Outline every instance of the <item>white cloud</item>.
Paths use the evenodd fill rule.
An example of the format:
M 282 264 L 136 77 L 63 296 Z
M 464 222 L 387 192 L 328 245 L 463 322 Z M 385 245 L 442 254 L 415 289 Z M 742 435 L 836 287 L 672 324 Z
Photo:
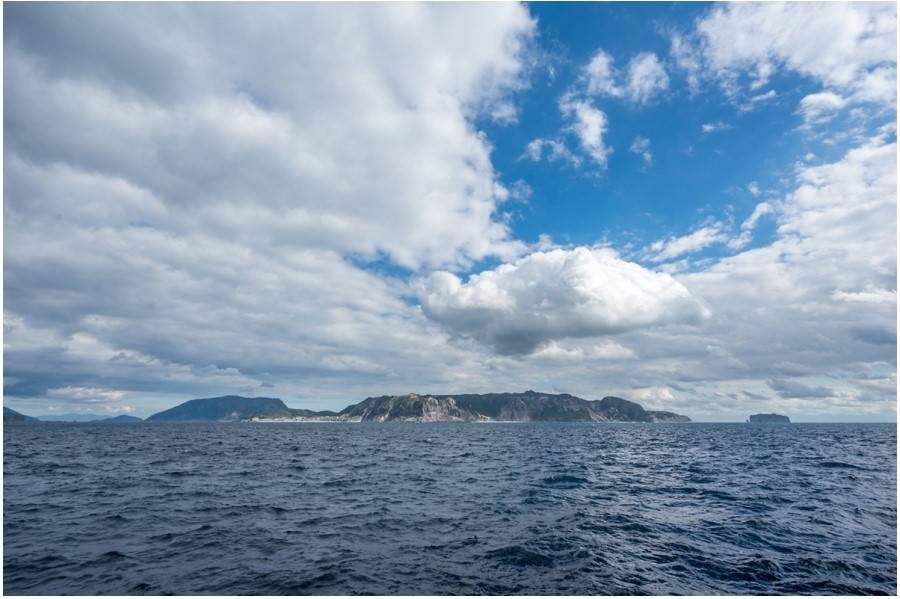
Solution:
M 889 107 L 896 104 L 897 80 L 896 64 L 876 68 L 864 74 L 855 84 L 851 99 L 857 102 L 870 102 Z
M 886 143 L 883 137 L 878 137 L 849 152 L 838 162 L 807 167 L 798 173 L 799 187 L 791 193 L 783 208 L 784 217 L 779 224 L 779 234 L 794 235 L 816 240 L 821 247 L 846 250 L 851 247 L 881 250 L 858 256 L 866 261 L 883 262 L 896 255 L 896 249 L 878 242 L 873 234 L 882 234 L 881 239 L 896 237 L 895 219 L 891 216 L 894 212 L 896 200 L 895 192 L 896 174 L 895 165 L 896 147 L 895 143 Z M 897 270 L 894 264 L 889 270 Z
M 847 102 L 844 98 L 832 92 L 827 91 L 808 95 L 801 99 L 799 110 L 807 125 L 824 122 L 833 118 L 836 112 L 846 106 Z
M 669 78 L 659 58 L 653 53 L 645 52 L 635 55 L 629 62 L 624 82 L 618 82 L 622 77 L 615 68 L 613 58 L 602 49 L 598 49 L 583 68 L 580 77 L 559 100 L 559 110 L 568 123 L 564 131 L 577 137 L 581 149 L 593 163 L 601 168 L 606 168 L 609 155 L 613 151 L 606 142 L 605 137 L 609 124 L 606 113 L 595 105 L 594 98 L 598 96 L 605 97 L 623 98 L 635 104 L 647 104 L 654 97 L 669 88 Z M 582 158 L 569 150 L 559 138 L 536 138 L 526 146 L 524 155 L 537 162 L 545 155 L 549 161 L 564 159 L 579 167 Z M 647 165 L 652 159 L 652 154 L 648 151 L 641 153 Z
M 584 86 L 586 94 L 621 98 L 625 98 L 636 104 L 646 104 L 656 96 L 669 88 L 669 78 L 663 65 L 655 53 L 649 52 L 638 53 L 629 60 L 624 80 L 620 83 L 621 76 L 614 66 L 614 59 L 602 49 L 598 49 L 583 69 Z
M 663 386 L 650 387 L 634 389 L 630 395 L 634 400 L 642 403 L 649 407 L 657 407 L 662 406 L 676 398 L 674 392 L 669 387 Z
M 741 225 L 741 230 L 744 231 L 753 230 L 758 222 L 760 218 L 768 214 L 771 214 L 774 210 L 773 206 L 767 202 L 761 202 L 756 206 L 751 214 Z
M 758 183 L 754 181 L 753 181 L 748 184 L 747 188 L 750 193 L 754 196 L 758 196 L 760 193 L 760 189 Z
M 506 125 L 515 124 L 518 120 L 518 112 L 516 107 L 512 102 L 506 101 L 501 101 L 496 104 L 491 111 L 490 116 L 496 122 L 502 125 Z
M 749 99 L 749 103 L 755 104 L 765 102 L 776 97 L 777 97 L 777 92 L 773 89 L 764 93 L 753 96 Z
M 727 236 L 720 224 L 709 226 L 702 227 L 687 235 L 679 237 L 671 237 L 663 240 L 659 240 L 650 245 L 648 249 L 653 254 L 650 258 L 654 263 L 672 259 L 690 253 L 696 252 L 717 243 L 721 243 L 727 240 Z
M 586 87 L 587 93 L 592 94 L 617 97 L 622 95 L 622 91 L 617 82 L 618 74 L 614 66 L 614 59 L 607 53 L 599 48 L 588 63 L 584 68 L 584 75 L 586 79 Z
M 698 50 L 690 41 L 686 40 L 684 36 L 676 33 L 670 38 L 670 55 L 674 59 L 675 63 L 685 74 L 689 89 L 692 95 L 698 92 L 701 84 L 703 63 Z
M 855 292 L 840 291 L 835 291 L 831 296 L 834 300 L 846 302 L 855 302 L 877 304 L 896 305 L 897 299 L 897 295 L 896 290 L 882 289 L 873 288 L 869 286 L 863 290 Z
M 705 57 L 713 71 L 719 76 L 730 77 L 738 70 L 749 70 L 755 73 L 755 82 L 766 82 L 773 72 L 781 66 L 822 81 L 827 87 L 850 88 L 871 69 L 896 60 L 896 7 L 890 3 L 773 3 L 738 3 L 716 6 L 697 23 L 697 30 L 703 39 Z
M 528 202 L 531 198 L 533 194 L 533 189 L 529 184 L 520 178 L 512 183 L 508 190 L 508 197 L 512 200 L 522 202 Z
M 560 109 L 563 115 L 571 119 L 570 129 L 578 138 L 582 149 L 587 153 L 591 160 L 602 168 L 606 167 L 608 157 L 612 150 L 606 144 L 604 138 L 608 124 L 606 114 L 597 108 L 588 100 L 581 100 L 566 96 L 560 102 Z
M 703 133 L 712 133 L 716 132 L 730 129 L 732 127 L 730 125 L 721 121 L 712 122 L 701 124 L 701 129 Z
M 530 141 L 526 146 L 523 156 L 535 162 L 545 159 L 550 162 L 561 161 L 569 162 L 576 166 L 580 166 L 582 159 L 571 152 L 562 140 L 556 139 L 537 138 Z
M 705 308 L 667 274 L 653 272 L 621 259 L 612 250 L 581 248 L 533 253 L 514 262 L 472 276 L 465 283 L 449 272 L 435 272 L 419 291 L 424 313 L 453 332 L 474 338 L 506 354 L 527 354 L 553 340 L 610 335 L 634 329 L 680 323 L 699 323 L 706 315 Z
M 469 122 L 476 113 L 511 116 L 509 93 L 524 85 L 521 56 L 535 28 L 524 6 L 477 7 L 478 19 L 466 7 L 438 6 L 404 7 L 283 5 L 270 7 L 195 5 L 182 13 L 170 6 L 131 8 L 128 19 L 119 18 L 122 7 L 96 5 L 78 18 L 85 30 L 111 30 L 109 38 L 87 34 L 79 41 L 63 36 L 50 40 L 40 32 L 65 30 L 71 10 L 22 5 L 9 13 L 16 24 L 5 44 L 9 150 L 25 164 L 65 165 L 71 176 L 107 176 L 155 198 L 165 206 L 168 221 L 150 220 L 151 225 L 167 228 L 187 221 L 254 244 L 261 234 L 278 244 L 323 248 L 374 259 L 383 254 L 402 266 L 464 264 L 496 253 L 510 258 L 520 248 L 496 214 L 500 202 L 488 143 Z M 166 45 L 130 42 L 165 37 Z M 317 59 L 272 60 L 275 55 Z M 129 51 L 106 52 L 106 44 Z
M 642 52 L 632 58 L 629 63 L 626 87 L 626 94 L 632 101 L 642 104 L 649 102 L 653 97 L 669 88 L 669 78 L 661 62 L 655 54 L 648 52 Z
M 566 347 L 554 341 L 550 341 L 532 353 L 529 357 L 537 360 L 555 362 L 587 362 L 632 360 L 638 357 L 632 350 L 612 341 L 606 341 L 589 345 L 585 347 Z
M 767 84 L 775 73 L 784 70 L 814 79 L 824 87 L 823 91 L 848 102 L 873 102 L 891 110 L 896 102 L 896 5 L 891 3 L 863 3 L 747 2 L 717 5 L 697 20 L 695 29 L 690 34 L 673 34 L 670 50 L 675 62 L 685 73 L 690 85 L 696 89 L 704 78 L 715 80 L 745 110 L 770 97 L 773 91 L 755 95 L 744 101 L 739 98 Z M 813 117 L 817 115 L 811 99 L 800 111 L 804 116 L 809 108 Z M 834 108 L 833 100 L 829 106 L 819 103 L 819 108 Z
M 125 399 L 126 393 L 120 391 L 101 388 L 92 388 L 72 386 L 67 386 L 59 388 L 49 389 L 47 395 L 53 398 L 61 398 L 78 402 L 93 403 L 98 403 L 117 402 Z
M 742 112 L 748 112 L 754 110 L 760 105 L 765 103 L 777 97 L 777 92 L 773 89 L 766 92 L 749 97 L 738 109 Z
M 650 147 L 651 143 L 648 138 L 638 136 L 633 139 L 629 149 L 633 153 L 641 157 L 646 166 L 652 164 L 653 160 L 653 156 Z
M 741 225 L 740 229 L 740 234 L 727 242 L 728 247 L 735 250 L 745 247 L 753 238 L 753 231 L 760 219 L 764 216 L 774 212 L 774 208 L 769 202 L 761 202 L 756 206 L 751 214 Z M 758 193 L 753 193 L 753 195 L 758 195 Z
M 650 150 L 650 140 L 639 135 L 631 141 L 631 145 L 628 149 L 634 154 L 639 155 L 644 162 L 644 164 L 653 164 L 653 154 Z

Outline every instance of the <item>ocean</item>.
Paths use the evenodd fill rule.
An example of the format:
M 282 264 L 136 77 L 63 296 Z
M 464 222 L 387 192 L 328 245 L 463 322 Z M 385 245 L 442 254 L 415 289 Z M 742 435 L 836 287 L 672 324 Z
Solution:
M 892 424 L 793 424 L 789 425 L 586 423 L 474 424 L 470 423 L 298 424 L 238 423 L 230 424 L 47 424 L 4 427 L 4 594 L 686 594 L 893 594 L 897 593 L 896 426 Z

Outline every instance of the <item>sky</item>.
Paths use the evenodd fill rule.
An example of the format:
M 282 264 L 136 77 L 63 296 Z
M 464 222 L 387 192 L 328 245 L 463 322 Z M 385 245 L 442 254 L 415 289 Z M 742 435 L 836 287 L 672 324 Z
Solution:
M 6 3 L 4 10 L 4 405 L 32 415 L 79 413 L 148 415 L 188 399 L 228 394 L 280 397 L 291 407 L 338 409 L 372 395 L 518 391 L 568 392 L 590 400 L 613 394 L 704 421 L 742 421 L 751 413 L 778 411 L 798 421 L 896 421 L 897 294 L 896 5 L 892 3 L 780 3 L 150 4 Z

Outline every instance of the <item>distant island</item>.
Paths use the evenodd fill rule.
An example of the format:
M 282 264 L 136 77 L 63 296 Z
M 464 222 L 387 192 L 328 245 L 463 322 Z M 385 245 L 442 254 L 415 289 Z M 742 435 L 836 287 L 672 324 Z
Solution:
M 152 415 L 147 418 L 147 422 L 183 422 L 238 421 L 250 419 L 261 414 L 278 414 L 290 410 L 280 399 L 263 397 L 222 396 L 222 397 L 207 398 L 190 400 L 174 407 Z
M 141 422 L 144 420 L 141 418 L 129 415 L 119 415 L 112 417 L 104 418 L 97 420 L 91 421 L 96 423 L 117 424 L 125 424 Z
M 143 422 L 141 418 L 128 415 L 120 415 L 109 417 L 85 414 L 70 414 L 36 417 L 24 415 L 7 407 L 3 407 L 4 422 L 11 424 L 32 424 L 52 422 L 61 423 L 90 423 L 121 424 Z
M 441 422 L 525 422 L 536 421 L 559 422 L 691 422 L 690 418 L 673 412 L 646 410 L 638 403 L 612 396 L 597 400 L 587 400 L 568 394 L 548 394 L 529 390 L 521 393 L 462 394 L 456 395 L 423 395 L 412 393 L 404 395 L 371 397 L 337 412 L 290 408 L 279 398 L 247 397 L 232 395 L 191 400 L 152 415 L 144 421 L 134 416 L 124 415 L 108 418 L 72 415 L 73 420 L 64 420 L 65 416 L 49 417 L 56 422 L 75 422 L 98 424 L 123 424 L 143 422 Z M 4 407 L 5 422 L 18 424 L 43 422 L 38 418 L 24 415 Z
M 750 416 L 747 421 L 749 423 L 791 423 L 790 419 L 786 416 L 773 413 L 767 414 L 755 414 Z
M 522 422 L 535 421 L 590 422 L 616 421 L 631 422 L 691 422 L 688 417 L 670 412 L 645 410 L 641 405 L 621 398 L 609 396 L 599 400 L 585 400 L 569 394 L 550 394 L 528 391 L 521 393 L 464 394 L 456 395 L 421 395 L 413 393 L 404 395 L 371 397 L 337 412 L 288 408 L 279 398 L 229 396 L 192 400 L 146 418 L 148 422 L 230 421 L 327 422 L 385 422 L 389 421 L 434 422 L 448 421 L 463 422 L 482 422 L 499 421 Z
M 5 423 L 18 424 L 35 423 L 40 422 L 38 418 L 27 416 L 9 408 L 5 407 L 3 409 L 3 417 Z

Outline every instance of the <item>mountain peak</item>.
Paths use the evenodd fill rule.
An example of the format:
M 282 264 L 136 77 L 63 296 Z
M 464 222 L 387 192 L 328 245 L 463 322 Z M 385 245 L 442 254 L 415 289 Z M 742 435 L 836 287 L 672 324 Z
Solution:
M 190 400 L 175 407 L 150 416 L 147 421 L 237 421 L 247 419 L 260 413 L 277 411 L 281 410 L 288 411 L 287 407 L 280 399 L 263 397 L 247 397 L 232 395 Z

